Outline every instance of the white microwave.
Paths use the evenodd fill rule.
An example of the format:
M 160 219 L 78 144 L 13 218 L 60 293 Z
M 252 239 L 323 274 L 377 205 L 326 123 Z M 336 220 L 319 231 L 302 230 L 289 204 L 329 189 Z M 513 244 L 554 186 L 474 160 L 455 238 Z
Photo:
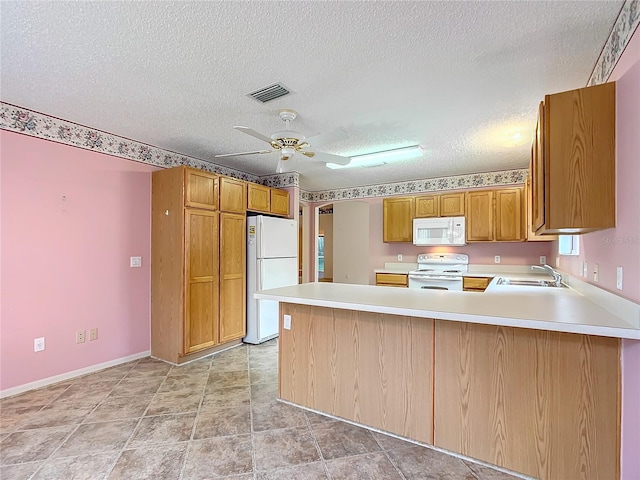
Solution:
M 413 244 L 420 246 L 455 245 L 466 245 L 465 217 L 461 216 L 459 217 L 421 218 L 417 218 L 413 220 Z

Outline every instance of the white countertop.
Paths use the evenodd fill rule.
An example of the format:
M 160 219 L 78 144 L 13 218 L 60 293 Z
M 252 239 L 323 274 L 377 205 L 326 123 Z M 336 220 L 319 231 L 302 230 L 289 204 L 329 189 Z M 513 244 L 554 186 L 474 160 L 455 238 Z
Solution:
M 411 289 L 381 286 L 328 283 L 309 283 L 261 291 L 255 294 L 255 298 L 325 307 L 475 323 L 527 328 L 633 339 L 640 339 L 640 328 L 632 323 L 595 303 L 574 289 L 497 285 L 498 273 L 485 292 L 463 292 Z M 511 278 L 522 277 L 526 275 L 507 275 Z

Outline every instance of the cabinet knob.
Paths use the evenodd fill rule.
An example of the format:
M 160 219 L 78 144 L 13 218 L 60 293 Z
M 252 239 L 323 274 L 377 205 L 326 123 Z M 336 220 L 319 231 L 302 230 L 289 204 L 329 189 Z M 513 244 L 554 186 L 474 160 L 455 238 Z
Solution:
M 169 210 L 167 210 L 169 209 L 165 210 L 164 214 L 167 216 L 169 215 Z

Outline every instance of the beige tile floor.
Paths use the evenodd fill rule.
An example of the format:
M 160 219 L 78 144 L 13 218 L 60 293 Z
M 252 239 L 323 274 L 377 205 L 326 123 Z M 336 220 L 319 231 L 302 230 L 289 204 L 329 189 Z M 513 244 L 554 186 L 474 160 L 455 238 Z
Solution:
M 277 341 L 271 341 L 259 346 L 242 346 L 178 367 L 147 358 L 0 401 L 0 479 L 65 480 L 127 479 L 184 480 L 224 478 L 241 480 L 392 479 L 416 480 L 421 479 L 508 480 L 516 477 L 423 447 L 322 416 L 277 401 Z

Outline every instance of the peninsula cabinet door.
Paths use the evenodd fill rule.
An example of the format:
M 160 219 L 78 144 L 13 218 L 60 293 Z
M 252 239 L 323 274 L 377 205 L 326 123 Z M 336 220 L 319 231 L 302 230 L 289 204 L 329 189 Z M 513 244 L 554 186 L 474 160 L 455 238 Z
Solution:
M 221 213 L 220 218 L 220 341 L 224 342 L 242 337 L 246 335 L 246 227 L 246 219 L 245 215 Z
M 184 343 L 184 353 L 187 354 L 216 345 L 218 340 L 218 212 L 185 209 L 186 237 L 186 264 L 185 268 L 186 288 Z

